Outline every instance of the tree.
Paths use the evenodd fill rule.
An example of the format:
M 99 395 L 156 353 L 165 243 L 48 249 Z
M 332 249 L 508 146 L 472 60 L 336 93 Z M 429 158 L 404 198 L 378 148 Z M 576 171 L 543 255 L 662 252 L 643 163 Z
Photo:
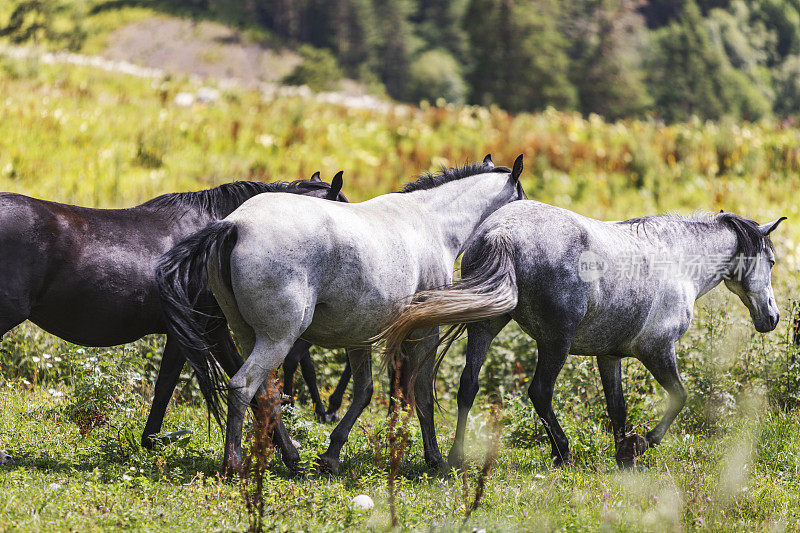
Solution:
M 442 98 L 449 102 L 456 103 L 464 103 L 467 91 L 466 85 L 460 73 L 460 66 L 453 57 L 446 50 L 438 49 L 425 52 L 417 57 L 411 66 L 410 71 L 409 95 L 412 101 L 419 101 L 424 99 L 432 101 Z
M 645 30 L 642 18 L 636 11 L 636 4 L 631 0 L 597 0 L 583 3 L 589 7 L 581 16 L 572 17 L 573 21 L 583 18 L 585 22 L 572 25 L 570 40 L 575 44 L 572 78 L 578 91 L 581 111 L 586 114 L 597 113 L 611 120 L 642 114 L 652 103 L 646 88 L 639 54 L 640 48 L 645 38 Z
M 375 54 L 371 67 L 373 71 L 378 73 L 390 96 L 403 100 L 408 97 L 408 74 L 413 55 L 418 46 L 409 17 L 415 10 L 415 3 L 411 0 L 373 0 L 376 25 L 378 31 Z
M 697 5 L 691 0 L 687 0 L 679 18 L 655 34 L 655 51 L 649 66 L 649 86 L 659 112 L 667 120 L 684 120 L 695 114 L 703 118 L 718 118 L 724 115 L 744 116 L 754 119 L 769 112 L 769 102 L 753 88 L 746 76 L 732 68 L 722 50 L 712 42 Z
M 569 61 L 566 53 L 567 43 L 557 28 L 558 13 L 556 1 L 548 0 L 471 0 L 467 10 L 464 23 L 472 51 L 473 63 L 469 79 L 472 92 L 471 101 L 480 104 L 496 104 L 511 111 L 538 110 L 550 105 L 564 109 L 573 108 L 576 103 L 576 91 L 568 79 Z

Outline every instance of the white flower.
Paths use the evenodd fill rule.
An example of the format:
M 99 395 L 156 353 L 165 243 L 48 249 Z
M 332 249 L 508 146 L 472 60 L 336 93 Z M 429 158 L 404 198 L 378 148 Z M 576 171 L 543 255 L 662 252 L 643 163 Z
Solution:
M 133 479 L 130 475 L 126 474 L 125 473 L 122 477 L 122 480 L 128 482 L 126 481 L 130 481 Z
M 195 99 L 194 94 L 186 92 L 181 92 L 176 95 L 174 99 L 174 103 L 179 106 L 186 107 L 190 106 L 194 103 Z
M 63 392 L 56 389 L 50 388 L 49 390 L 48 388 L 48 393 L 52 396 L 57 398 L 63 396 L 64 393 Z
M 52 363 L 47 362 L 45 365 L 47 368 L 51 368 L 53 367 Z
M 44 359 L 50 359 L 52 357 L 51 354 L 46 353 L 42 354 L 42 356 Z
M 57 356 L 54 359 L 55 362 L 61 362 L 62 360 L 63 359 Z
M 265 147 L 269 147 L 275 145 L 275 139 L 272 135 L 262 134 L 257 138 L 256 142 L 261 145 Z
M 51 483 L 48 487 L 48 489 L 53 490 L 55 490 L 61 488 L 61 485 L 57 483 Z
M 81 348 L 80 348 L 76 350 L 76 353 L 81 354 L 86 354 L 85 349 Z
M 33 356 L 32 359 L 33 362 L 35 363 L 39 363 L 41 359 L 37 356 Z

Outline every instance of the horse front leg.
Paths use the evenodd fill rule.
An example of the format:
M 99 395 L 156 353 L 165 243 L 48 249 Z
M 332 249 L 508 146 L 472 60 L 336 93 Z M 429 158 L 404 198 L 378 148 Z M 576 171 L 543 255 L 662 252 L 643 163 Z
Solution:
M 341 376 L 334 391 L 329 398 L 329 403 L 325 418 L 325 422 L 332 422 L 338 419 L 337 411 L 341 406 L 343 398 L 352 375 L 351 368 L 349 360 L 347 360 Z
M 338 473 L 339 467 L 339 460 L 341 449 L 347 440 L 350 432 L 357 419 L 370 402 L 373 394 L 373 388 L 371 364 L 371 347 L 365 348 L 348 348 L 347 353 L 352 370 L 353 380 L 353 398 L 350 406 L 340 422 L 331 433 L 329 447 L 319 458 L 319 470 L 323 472 Z
M 552 408 L 552 401 L 555 383 L 568 355 L 570 340 L 540 342 L 537 338 L 538 354 L 538 360 L 534 376 L 529 389 L 529 396 L 544 426 L 551 444 L 551 456 L 555 467 L 568 466 L 574 463 L 573 459 L 570 453 L 568 440 Z
M 311 358 L 309 349 L 312 344 L 308 343 L 304 351 L 300 358 L 299 362 L 303 378 L 307 386 L 314 408 L 316 421 L 324 423 L 328 421 L 325 406 L 322 401 L 320 395 L 317 382 L 317 378 L 313 360 Z
M 469 414 L 479 389 L 479 375 L 491 343 L 497 335 L 510 320 L 510 316 L 503 316 L 479 322 L 472 323 L 467 326 L 467 341 L 465 366 L 462 372 L 457 396 L 458 412 L 458 417 L 454 441 L 448 456 L 448 464 L 453 468 L 461 468 L 464 460 L 464 441 Z
M 162 426 L 167 406 L 180 378 L 180 374 L 186 360 L 180 351 L 176 342 L 168 334 L 155 385 L 152 404 L 141 438 L 141 445 L 147 449 L 151 449 L 154 444 L 152 437 L 161 431 Z
M 644 437 L 637 434 L 626 435 L 626 425 L 627 413 L 622 386 L 621 369 L 621 358 L 609 356 L 598 356 L 597 362 L 606 401 L 607 411 L 611 421 L 616 451 L 615 458 L 619 468 L 637 468 L 642 466 L 635 462 L 635 457 L 645 451 L 648 445 Z
M 645 435 L 648 445 L 653 446 L 659 445 L 666 432 L 685 404 L 687 397 L 687 393 L 679 374 L 673 344 L 668 350 L 640 356 L 639 359 L 668 393 L 669 401 L 665 414 L 657 425 Z

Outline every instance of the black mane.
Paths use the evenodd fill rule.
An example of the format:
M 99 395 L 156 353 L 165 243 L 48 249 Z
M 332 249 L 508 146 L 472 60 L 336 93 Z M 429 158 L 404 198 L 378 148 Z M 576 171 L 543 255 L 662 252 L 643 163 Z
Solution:
M 271 182 L 237 181 L 220 185 L 214 188 L 194 192 L 172 193 L 161 195 L 140 205 L 144 207 L 152 207 L 158 209 L 197 209 L 205 212 L 215 219 L 224 218 L 232 212 L 240 205 L 257 194 L 268 192 L 279 192 L 296 193 L 311 189 L 323 189 L 330 188 L 330 184 L 321 181 L 297 180 L 290 182 Z
M 757 222 L 742 217 L 734 213 L 725 212 L 717 214 L 697 214 L 686 216 L 672 214 L 637 217 L 620 222 L 636 226 L 637 232 L 640 228 L 647 234 L 647 224 L 661 220 L 678 220 L 700 224 L 704 224 L 706 228 L 714 223 L 722 224 L 732 230 L 737 238 L 737 249 L 736 254 L 742 254 L 748 257 L 752 257 L 768 249 L 774 250 L 774 246 L 769 236 L 761 233 Z
M 759 253 L 768 249 L 774 251 L 774 246 L 769 236 L 761 233 L 759 226 L 755 221 L 744 218 L 732 213 L 721 213 L 715 216 L 717 220 L 732 229 L 737 236 L 737 254 L 742 254 L 747 257 L 752 257 Z
M 432 189 L 442 184 L 485 173 L 494 172 L 501 172 L 510 173 L 512 169 L 502 166 L 493 166 L 487 162 L 467 164 L 461 167 L 449 168 L 442 168 L 441 171 L 435 174 L 427 173 L 415 177 L 414 180 L 406 184 L 396 192 L 403 193 L 407 193 L 422 190 Z

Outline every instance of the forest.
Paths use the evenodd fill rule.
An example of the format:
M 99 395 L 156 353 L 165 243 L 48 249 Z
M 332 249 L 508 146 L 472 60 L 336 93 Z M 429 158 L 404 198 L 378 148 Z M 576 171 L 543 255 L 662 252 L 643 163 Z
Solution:
M 409 102 L 442 97 L 451 102 L 498 106 L 512 112 L 541 110 L 547 107 L 598 114 L 610 120 L 651 114 L 669 121 L 682 121 L 693 115 L 714 120 L 726 115 L 752 120 L 771 115 L 790 117 L 800 111 L 800 2 L 796 0 L 443 0 L 424 1 L 406 0 L 280 0 L 261 2 L 254 0 L 244 3 L 242 16 L 256 21 L 289 46 L 302 42 L 331 53 L 345 76 L 382 84 L 391 97 Z M 197 0 L 206 10 L 222 10 L 223 1 Z

